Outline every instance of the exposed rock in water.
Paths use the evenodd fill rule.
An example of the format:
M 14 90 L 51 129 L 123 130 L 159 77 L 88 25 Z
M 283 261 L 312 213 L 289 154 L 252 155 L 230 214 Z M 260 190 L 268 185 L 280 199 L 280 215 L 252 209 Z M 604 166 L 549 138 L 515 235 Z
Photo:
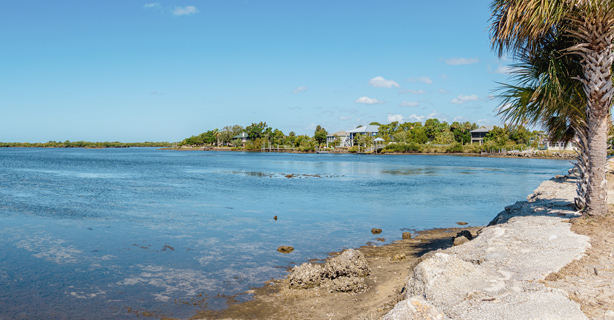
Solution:
M 466 225 L 469 223 L 465 222 L 457 222 L 458 225 Z
M 380 234 L 382 231 L 382 229 L 376 228 L 372 228 L 371 233 L 374 234 Z
M 376 241 L 385 242 L 385 238 L 376 238 Z
M 276 214 L 273 219 L 276 221 L 277 219 L 278 221 L 278 218 Z
M 402 237 L 402 239 L 411 239 L 412 236 L 410 232 L 403 232 Z
M 295 250 L 294 249 L 292 246 L 281 246 L 277 248 L 277 251 L 284 254 L 288 254 Z

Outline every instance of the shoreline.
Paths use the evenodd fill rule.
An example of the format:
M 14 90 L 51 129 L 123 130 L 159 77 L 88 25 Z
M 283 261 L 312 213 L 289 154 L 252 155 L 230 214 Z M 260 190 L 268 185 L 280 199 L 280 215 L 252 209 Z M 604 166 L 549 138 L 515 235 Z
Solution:
M 523 159 L 566 160 L 571 160 L 575 159 L 576 155 L 575 153 L 565 152 L 555 152 L 535 154 L 517 153 L 510 153 L 506 154 L 496 153 L 470 153 L 452 152 L 448 153 L 434 152 L 387 152 L 383 153 L 365 153 L 359 155 L 376 156 L 406 156 L 425 155 L 448 156 L 484 157 L 497 158 Z M 260 153 L 280 153 L 303 154 L 319 154 L 316 152 L 289 151 L 279 150 L 272 151 L 252 150 L 233 150 L 230 148 L 170 148 L 164 147 L 166 148 L 159 148 L 156 150 L 167 151 L 203 151 L 226 152 L 237 152 Z M 334 155 L 341 154 L 358 154 L 346 151 L 340 152 L 330 151 L 325 154 L 330 154 Z
M 219 310 L 202 310 L 189 319 L 326 319 L 331 318 L 352 319 L 363 316 L 364 319 L 380 319 L 402 299 L 403 281 L 408 275 L 410 269 L 435 251 L 453 246 L 453 237 L 463 230 L 476 234 L 484 227 L 480 226 L 460 226 L 452 228 L 438 228 L 419 231 L 409 239 L 402 239 L 402 231 L 399 231 L 398 240 L 379 246 L 371 241 L 356 249 L 363 253 L 371 268 L 371 274 L 365 277 L 366 291 L 358 293 L 346 292 L 331 292 L 325 287 L 316 287 L 305 289 L 288 288 L 288 276 L 280 279 L 271 279 L 261 286 L 228 298 L 226 308 Z M 311 259 L 309 263 L 322 265 L 326 259 Z M 251 296 L 251 300 L 240 302 L 235 299 L 239 297 Z M 328 258 L 337 257 L 341 252 L 328 252 Z
M 403 239 L 381 246 L 374 246 L 370 243 L 358 248 L 365 256 L 373 272 L 364 279 L 368 289 L 361 293 L 332 293 L 321 288 L 299 289 L 288 288 L 288 276 L 282 279 L 274 279 L 259 287 L 242 294 L 251 295 L 251 300 L 238 303 L 231 301 L 225 310 L 202 310 L 191 319 L 251 319 L 255 318 L 274 319 L 283 319 L 287 318 L 306 319 L 338 318 L 347 319 L 404 319 L 404 315 L 411 317 L 417 315 L 416 302 L 431 311 L 431 316 L 444 315 L 429 302 L 412 300 L 409 291 L 418 266 L 448 251 L 459 251 L 461 246 L 454 246 L 454 239 L 458 232 L 466 230 L 479 240 L 478 234 L 492 225 L 505 226 L 514 216 L 523 215 L 533 218 L 536 212 L 543 216 L 550 215 L 556 219 L 566 221 L 574 217 L 572 209 L 567 204 L 545 205 L 546 209 L 537 207 L 544 199 L 548 200 L 561 195 L 557 187 L 561 184 L 569 183 L 573 178 L 558 176 L 545 181 L 527 197 L 527 201 L 519 201 L 515 204 L 506 206 L 504 210 L 495 216 L 487 227 L 472 226 L 423 230 L 410 239 Z M 559 263 L 560 267 L 548 272 L 543 278 L 550 273 L 559 271 L 574 259 L 571 258 Z M 577 313 L 580 309 L 568 304 L 562 305 Z M 402 261 L 394 261 L 401 252 L 405 253 Z M 338 255 L 338 252 L 330 252 L 329 258 Z M 468 241 L 475 246 L 476 241 Z M 492 301 L 487 297 L 483 301 Z M 530 203 L 537 201 L 535 206 Z M 449 290 L 459 290 L 454 287 Z M 525 207 L 531 205 L 530 210 Z

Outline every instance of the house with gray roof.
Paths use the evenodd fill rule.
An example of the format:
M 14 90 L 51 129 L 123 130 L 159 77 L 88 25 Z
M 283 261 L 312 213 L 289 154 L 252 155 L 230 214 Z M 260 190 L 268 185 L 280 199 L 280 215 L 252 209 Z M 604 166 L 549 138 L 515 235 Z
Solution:
M 379 126 L 375 125 L 369 125 L 361 127 L 351 130 L 348 131 L 350 143 L 350 146 L 353 146 L 354 137 L 359 134 L 363 134 L 373 136 L 373 137 L 378 135 L 379 130 Z
M 488 133 L 494 129 L 494 126 L 481 126 L 480 128 L 470 131 L 471 135 L 471 143 L 479 143 L 481 146 L 483 143 L 483 141 L 485 137 Z

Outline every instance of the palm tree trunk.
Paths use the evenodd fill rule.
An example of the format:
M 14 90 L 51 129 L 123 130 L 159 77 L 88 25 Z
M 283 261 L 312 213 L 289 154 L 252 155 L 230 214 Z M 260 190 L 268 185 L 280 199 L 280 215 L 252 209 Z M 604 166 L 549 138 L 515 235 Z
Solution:
M 586 187 L 586 205 L 585 214 L 592 215 L 603 215 L 607 213 L 607 184 L 606 175 L 607 153 L 607 141 L 610 118 L 610 109 L 613 99 L 613 88 L 611 78 L 611 68 L 614 61 L 613 43 L 614 37 L 614 30 L 611 20 L 614 13 L 610 7 L 588 5 L 581 8 L 584 12 L 581 19 L 575 21 L 579 29 L 568 32 L 580 39 L 580 44 L 568 49 L 582 57 L 583 77 L 579 79 L 582 83 L 587 100 L 586 116 L 588 153 L 586 166 L 588 183 Z
M 611 44 L 599 41 L 588 44 L 583 53 L 584 63 L 584 88 L 588 102 L 587 108 L 588 156 L 587 162 L 588 176 L 586 207 L 585 213 L 589 215 L 604 215 L 607 211 L 607 185 L 606 174 L 607 152 L 607 141 L 610 117 L 610 108 L 612 104 L 613 88 L 611 78 L 611 68 L 614 57 Z M 598 40 L 597 32 L 594 32 L 595 36 L 592 40 Z

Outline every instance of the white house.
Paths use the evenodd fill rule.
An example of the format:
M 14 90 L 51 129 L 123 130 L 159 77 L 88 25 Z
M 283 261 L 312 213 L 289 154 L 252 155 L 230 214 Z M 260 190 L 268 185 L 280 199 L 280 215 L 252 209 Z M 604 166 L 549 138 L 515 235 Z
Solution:
M 341 142 L 339 146 L 342 147 L 350 147 L 349 136 L 349 134 L 345 131 L 339 131 L 337 132 L 332 134 L 328 134 L 326 140 L 327 144 L 327 148 L 332 142 L 334 142 L 336 138 L 339 138 Z
M 567 143 L 559 141 L 551 141 L 546 139 L 543 142 L 544 145 L 546 150 L 555 151 L 573 151 L 577 149 L 575 142 L 571 141 Z
M 361 127 L 348 131 L 350 145 L 353 146 L 353 142 L 355 135 L 360 134 L 364 134 L 372 136 L 377 136 L 377 135 L 379 131 L 379 126 L 375 125 L 369 125 Z

